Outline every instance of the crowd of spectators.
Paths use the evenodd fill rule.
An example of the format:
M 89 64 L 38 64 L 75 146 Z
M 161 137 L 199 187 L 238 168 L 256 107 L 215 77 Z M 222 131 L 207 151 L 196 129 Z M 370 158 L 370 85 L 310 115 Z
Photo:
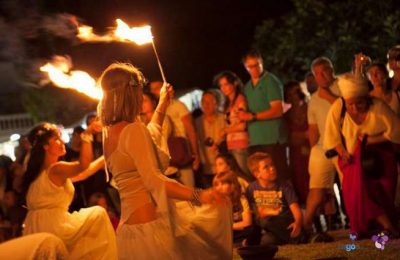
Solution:
M 242 245 L 278 244 L 333 241 L 327 231 L 347 227 L 361 237 L 383 231 L 394 237 L 399 237 L 400 186 L 398 180 L 399 168 L 400 120 L 400 46 L 395 46 L 388 51 L 387 64 L 373 61 L 363 53 L 355 55 L 353 68 L 343 75 L 336 75 L 331 61 L 325 57 L 316 57 L 304 78 L 305 88 L 301 82 L 290 81 L 283 84 L 277 76 L 265 69 L 261 55 L 253 49 L 244 55 L 242 62 L 250 77 L 245 85 L 233 71 L 222 71 L 213 78 L 214 86 L 203 93 L 200 106 L 201 114 L 195 117 L 178 98 L 173 100 L 168 108 L 162 129 L 163 136 L 162 145 L 174 158 L 180 152 L 189 154 L 189 161 L 172 164 L 164 174 L 192 187 L 213 188 L 230 197 L 233 209 L 233 229 L 235 243 Z M 13 161 L 6 156 L 0 156 L 0 242 L 21 235 L 26 211 L 24 198 L 20 196 L 20 186 L 29 156 L 29 137 L 22 136 Z M 119 208 L 119 198 L 112 184 L 112 174 L 103 169 L 103 173 L 93 175 L 85 181 L 74 183 L 76 193 L 70 208 L 70 212 L 98 204 L 106 209 L 114 228 L 118 226 Z M 155 111 L 162 82 L 153 80 L 143 94 L 142 121 L 147 125 Z M 64 160 L 73 162 L 79 158 L 80 135 L 85 129 L 78 125 L 73 131 Z M 102 137 L 100 132 L 94 138 L 93 144 L 95 159 L 102 155 Z M 367 153 L 373 153 L 375 158 L 373 170 L 363 164 Z M 87 125 L 97 118 L 94 114 L 87 117 Z M 334 192 L 335 184 L 339 193 Z

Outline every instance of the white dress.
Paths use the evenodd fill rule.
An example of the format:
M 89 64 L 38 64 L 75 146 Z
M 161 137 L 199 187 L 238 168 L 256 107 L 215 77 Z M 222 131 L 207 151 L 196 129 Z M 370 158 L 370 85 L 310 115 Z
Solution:
M 161 130 L 157 125 L 149 124 L 147 128 L 140 121 L 127 125 L 121 132 L 118 145 L 106 160 L 108 166 L 112 173 L 121 198 L 121 220 L 117 231 L 118 259 L 137 259 L 141 260 L 156 259 L 171 259 L 175 260 L 184 259 L 232 259 L 232 218 L 231 205 L 219 206 L 204 206 L 192 209 L 187 202 L 177 202 L 166 197 L 165 181 L 176 182 L 164 176 L 162 172 L 168 165 L 169 157 L 156 144 L 160 144 Z M 132 212 L 147 203 L 155 203 L 158 219 L 142 224 L 125 224 Z
M 42 232 L 52 233 L 61 239 L 67 247 L 69 254 L 69 259 L 99 259 L 110 260 L 117 259 L 115 233 L 105 210 L 98 206 L 82 209 L 78 212 L 69 213 L 68 208 L 72 200 L 74 192 L 74 188 L 70 179 L 67 179 L 64 186 L 60 187 L 55 185 L 48 177 L 47 171 L 43 171 L 35 181 L 31 185 L 27 194 L 27 202 L 28 212 L 25 223 L 24 235 Z
M 27 235 L 22 237 L 16 238 L 0 244 L 0 259 L 25 260 L 64 260 L 68 258 L 68 252 L 63 242 L 57 237 L 49 233 L 37 233 L 35 234 Z

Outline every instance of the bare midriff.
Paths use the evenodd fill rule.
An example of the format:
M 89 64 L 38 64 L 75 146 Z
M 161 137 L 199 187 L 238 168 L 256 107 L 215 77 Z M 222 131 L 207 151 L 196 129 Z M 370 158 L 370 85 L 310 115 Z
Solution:
M 142 206 L 138 207 L 129 217 L 125 223 L 126 224 L 128 225 L 141 224 L 147 223 L 153 221 L 157 219 L 157 215 L 156 208 L 153 203 L 149 202 L 151 203 L 147 203 Z

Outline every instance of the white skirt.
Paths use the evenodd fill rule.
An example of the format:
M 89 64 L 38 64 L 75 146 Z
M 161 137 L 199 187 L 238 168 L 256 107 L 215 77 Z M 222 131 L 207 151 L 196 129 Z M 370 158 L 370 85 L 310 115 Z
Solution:
M 69 259 L 88 259 L 113 260 L 117 258 L 115 233 L 105 210 L 98 206 L 88 208 L 84 208 L 77 212 L 69 213 L 64 209 L 44 209 L 28 211 L 28 214 L 25 220 L 25 226 L 24 235 L 42 232 L 52 233 L 61 239 L 65 244 L 69 252 Z
M 133 260 L 162 259 L 169 260 L 178 259 L 182 259 L 176 247 L 176 241 L 174 240 L 166 218 L 159 218 L 155 220 L 147 223 L 131 225 L 123 224 L 118 227 L 117 232 L 117 248 L 119 260 Z
M 169 216 L 164 216 L 148 223 L 131 225 L 123 224 L 118 227 L 117 232 L 117 238 L 118 256 L 120 260 L 152 260 L 167 259 L 180 260 L 189 259 L 193 260 L 208 259 L 223 260 L 228 259 L 232 259 L 232 231 L 231 212 L 229 207 L 219 207 L 205 206 L 198 208 L 192 208 L 186 203 L 178 203 L 177 212 L 174 233 L 170 227 Z

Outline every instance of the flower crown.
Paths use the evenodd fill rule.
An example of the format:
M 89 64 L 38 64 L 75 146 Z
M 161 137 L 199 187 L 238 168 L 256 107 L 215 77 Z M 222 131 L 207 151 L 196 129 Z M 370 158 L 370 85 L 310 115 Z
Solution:
M 32 141 L 32 146 L 35 146 L 39 141 L 42 138 L 46 135 L 53 132 L 52 131 L 56 130 L 53 128 L 55 127 L 50 124 L 46 123 L 47 124 L 42 125 L 40 129 L 36 131 L 36 132 Z
M 138 86 L 142 88 L 147 84 L 147 80 L 146 79 L 143 75 L 142 73 L 139 73 L 138 77 L 141 79 L 138 81 L 133 77 L 133 75 L 130 76 L 130 82 L 129 80 L 128 85 L 134 87 L 138 87 Z

